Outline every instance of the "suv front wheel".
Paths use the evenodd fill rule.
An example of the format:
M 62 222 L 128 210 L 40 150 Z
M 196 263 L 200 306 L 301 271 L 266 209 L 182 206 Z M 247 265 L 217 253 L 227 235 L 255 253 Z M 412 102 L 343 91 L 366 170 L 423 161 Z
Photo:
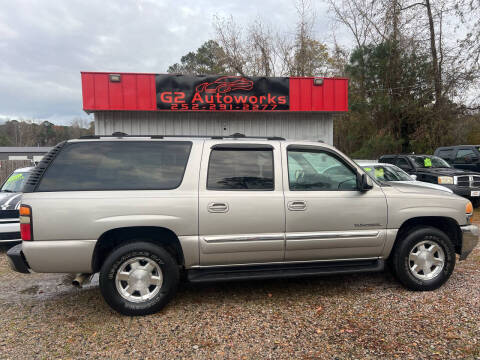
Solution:
M 422 227 L 414 230 L 407 234 L 405 238 L 400 240 L 394 251 L 392 260 L 393 270 L 396 276 L 403 285 L 412 290 L 421 291 L 428 291 L 437 289 L 446 282 L 452 273 L 455 266 L 456 259 L 454 246 L 446 234 L 438 229 L 431 227 Z
M 99 280 L 101 292 L 106 302 L 115 310 L 123 314 L 132 316 L 152 314 L 162 309 L 175 294 L 179 280 L 179 268 L 171 254 L 163 248 L 152 243 L 142 241 L 129 243 L 115 249 L 107 258 L 101 268 Z

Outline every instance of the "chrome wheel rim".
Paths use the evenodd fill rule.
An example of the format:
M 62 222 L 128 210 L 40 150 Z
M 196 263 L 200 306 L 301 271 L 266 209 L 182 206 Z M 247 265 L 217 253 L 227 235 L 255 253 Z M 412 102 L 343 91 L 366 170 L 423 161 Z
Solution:
M 163 280 L 163 276 L 161 268 L 156 262 L 149 258 L 145 257 L 135 257 L 124 262 L 119 268 L 116 273 L 115 282 L 117 290 L 122 297 L 129 301 L 138 303 L 150 300 L 158 294 L 162 286 Z
M 409 269 L 414 277 L 421 280 L 429 280 L 433 279 L 440 274 L 444 267 L 445 263 L 445 254 L 442 248 L 437 242 L 426 240 L 415 245 L 411 250 L 409 254 Z

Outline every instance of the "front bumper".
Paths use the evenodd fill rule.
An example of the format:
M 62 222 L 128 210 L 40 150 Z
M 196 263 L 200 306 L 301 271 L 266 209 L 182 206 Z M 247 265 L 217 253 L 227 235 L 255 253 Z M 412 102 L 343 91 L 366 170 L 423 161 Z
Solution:
M 474 192 L 480 191 L 480 187 L 470 187 L 454 185 L 445 184 L 441 184 L 441 185 L 450 189 L 456 194 L 463 197 L 472 198 L 471 193 Z
M 24 273 L 30 273 L 29 268 L 29 266 L 22 251 L 22 246 L 23 245 L 19 244 L 9 249 L 7 253 L 8 258 L 11 269 L 17 272 Z
M 466 225 L 460 227 L 462 232 L 462 242 L 460 256 L 460 260 L 464 260 L 470 254 L 477 244 L 479 240 L 479 234 L 480 232 L 478 226 L 474 225 Z

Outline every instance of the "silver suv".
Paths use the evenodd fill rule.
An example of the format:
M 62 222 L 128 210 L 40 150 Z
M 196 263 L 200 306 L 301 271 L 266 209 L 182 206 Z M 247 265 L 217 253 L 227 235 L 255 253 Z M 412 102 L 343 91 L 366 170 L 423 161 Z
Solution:
M 29 177 L 20 209 L 22 243 L 7 253 L 13 268 L 21 272 L 78 273 L 78 283 L 98 272 L 101 292 L 109 305 L 122 314 L 143 315 L 158 311 L 171 299 L 181 278 L 194 282 L 308 276 L 383 270 L 386 260 L 402 284 L 413 290 L 433 290 L 442 285 L 453 272 L 457 253 L 462 261 L 471 252 L 478 240 L 478 228 L 471 224 L 472 205 L 468 200 L 452 194 L 407 184 L 388 184 L 369 178 L 361 167 L 333 147 L 317 142 L 289 141 L 279 138 L 248 138 L 239 134 L 229 137 L 196 137 L 129 136 L 116 134 L 109 137 L 90 137 L 61 143 L 46 156 Z

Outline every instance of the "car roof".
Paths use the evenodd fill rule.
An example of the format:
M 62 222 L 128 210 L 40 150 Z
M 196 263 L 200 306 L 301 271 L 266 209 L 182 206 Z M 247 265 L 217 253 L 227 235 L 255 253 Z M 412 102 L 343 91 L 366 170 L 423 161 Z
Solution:
M 337 150 L 334 146 L 327 144 L 322 141 L 286 139 L 281 137 L 269 137 L 243 136 L 241 133 L 238 137 L 234 135 L 227 136 L 193 136 L 183 135 L 173 136 L 151 135 L 140 135 L 136 136 L 130 135 L 123 136 L 123 135 L 116 136 L 112 135 L 108 136 L 99 135 L 82 137 L 78 139 L 73 139 L 66 141 L 69 143 L 86 142 L 109 141 L 181 141 L 202 142 L 209 140 L 213 140 L 220 143 L 258 143 L 281 142 L 287 146 L 293 144 L 318 146 Z

